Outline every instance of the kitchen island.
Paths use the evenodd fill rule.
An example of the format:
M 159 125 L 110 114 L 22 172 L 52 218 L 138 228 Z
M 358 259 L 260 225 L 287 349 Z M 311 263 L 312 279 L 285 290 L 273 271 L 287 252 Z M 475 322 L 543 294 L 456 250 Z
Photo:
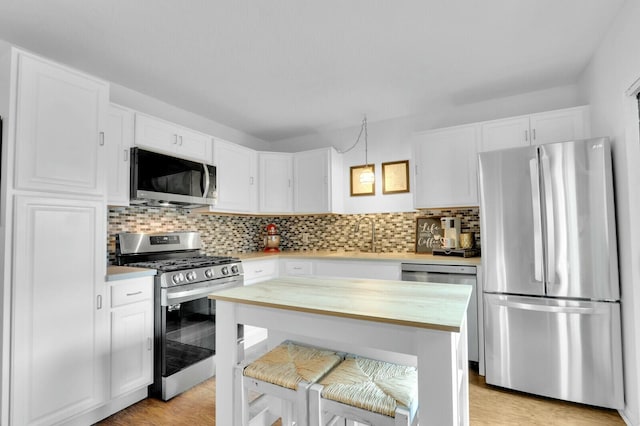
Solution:
M 468 425 L 468 390 L 466 312 L 471 293 L 471 286 L 439 284 L 427 286 L 412 282 L 363 279 L 348 279 L 313 277 L 283 277 L 253 285 L 221 291 L 208 296 L 217 301 L 216 424 L 240 425 L 238 391 L 235 387 L 233 370 L 242 356 L 237 347 L 237 323 L 269 328 L 269 347 L 273 347 L 285 339 L 289 339 L 394 362 L 402 362 L 418 367 L 420 425 Z

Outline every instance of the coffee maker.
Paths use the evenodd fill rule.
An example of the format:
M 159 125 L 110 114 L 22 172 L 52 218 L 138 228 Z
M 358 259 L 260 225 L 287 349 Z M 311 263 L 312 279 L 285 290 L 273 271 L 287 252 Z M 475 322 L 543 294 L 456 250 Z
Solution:
M 441 217 L 441 227 L 443 231 L 442 247 L 446 249 L 455 249 L 460 248 L 459 240 L 460 230 L 460 219 L 456 217 Z

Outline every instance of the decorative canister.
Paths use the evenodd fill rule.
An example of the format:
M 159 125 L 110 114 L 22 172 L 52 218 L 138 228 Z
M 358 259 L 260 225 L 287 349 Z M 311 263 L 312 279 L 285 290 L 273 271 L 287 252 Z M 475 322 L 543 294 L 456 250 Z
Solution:
M 473 248 L 474 244 L 474 234 L 470 232 L 465 232 L 460 234 L 459 239 L 460 247 L 464 249 L 468 249 Z

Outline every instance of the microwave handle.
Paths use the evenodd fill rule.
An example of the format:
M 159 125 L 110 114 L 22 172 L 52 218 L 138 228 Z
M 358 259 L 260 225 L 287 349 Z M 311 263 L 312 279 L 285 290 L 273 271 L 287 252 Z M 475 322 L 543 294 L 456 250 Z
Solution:
M 205 164 L 203 164 L 204 172 L 204 183 L 203 194 L 203 198 L 206 198 L 209 192 L 210 182 L 210 176 L 208 166 Z

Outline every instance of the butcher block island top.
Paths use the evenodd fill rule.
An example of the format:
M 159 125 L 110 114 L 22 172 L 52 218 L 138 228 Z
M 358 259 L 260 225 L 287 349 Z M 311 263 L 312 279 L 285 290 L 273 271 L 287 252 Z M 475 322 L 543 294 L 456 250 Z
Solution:
M 210 299 L 333 316 L 409 326 L 453 332 L 459 332 L 465 318 L 472 287 L 467 285 L 427 284 L 415 282 L 362 279 L 312 277 L 282 277 L 252 285 L 224 290 L 209 295 Z

